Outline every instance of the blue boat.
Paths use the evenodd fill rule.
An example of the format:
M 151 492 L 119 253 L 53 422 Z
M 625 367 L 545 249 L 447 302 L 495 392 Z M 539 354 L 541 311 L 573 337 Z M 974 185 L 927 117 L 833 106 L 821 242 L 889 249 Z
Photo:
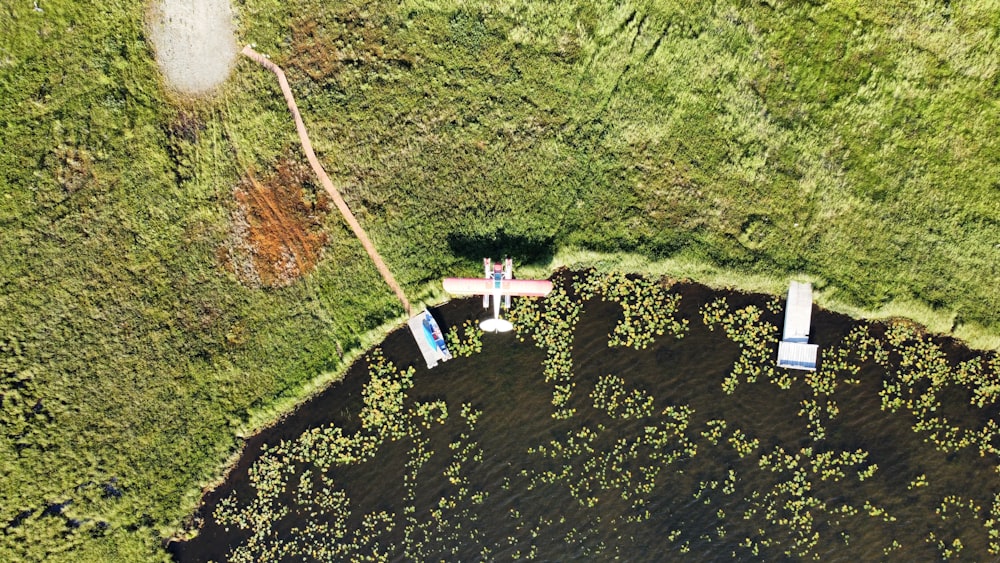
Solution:
M 413 316 L 406 322 L 417 346 L 429 369 L 434 367 L 441 361 L 446 361 L 452 359 L 452 355 L 448 349 L 441 330 L 434 318 L 428 310 Z
M 448 350 L 439 325 L 429 311 L 425 311 L 422 321 L 425 336 L 429 345 L 440 354 L 442 362 L 453 358 L 449 350 Z

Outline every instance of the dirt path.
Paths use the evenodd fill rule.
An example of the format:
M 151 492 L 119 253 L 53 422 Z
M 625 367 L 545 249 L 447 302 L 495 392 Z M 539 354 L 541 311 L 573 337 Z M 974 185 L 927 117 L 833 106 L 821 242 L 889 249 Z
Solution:
M 401 288 L 369 238 L 326 173 L 315 154 L 293 95 L 282 69 L 262 55 L 253 50 L 250 46 L 245 46 L 242 51 L 243 55 L 255 61 L 274 73 L 278 77 L 279 84 L 288 106 L 293 116 L 300 141 L 309 163 L 333 201 L 371 258 L 379 272 L 404 306 L 407 316 L 411 316 L 411 309 L 410 304 Z
M 171 87 L 185 94 L 200 95 L 210 92 L 227 78 L 238 54 L 238 47 L 235 40 L 230 0 L 157 0 L 150 9 L 147 17 L 151 39 L 156 53 L 156 59 L 167 82 Z

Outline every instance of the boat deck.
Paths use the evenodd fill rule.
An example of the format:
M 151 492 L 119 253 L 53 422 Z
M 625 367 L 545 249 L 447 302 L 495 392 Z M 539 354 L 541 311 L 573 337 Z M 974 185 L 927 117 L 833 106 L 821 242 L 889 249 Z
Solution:
M 407 324 L 427 365 L 428 369 L 435 368 L 440 361 L 447 361 L 428 341 L 425 335 L 423 324 L 424 313 L 423 312 L 407 320 Z
M 777 365 L 784 368 L 813 371 L 817 370 L 818 345 L 808 343 L 811 323 L 812 301 L 812 287 L 810 283 L 803 283 L 792 281 L 789 286 L 782 342 L 779 343 Z

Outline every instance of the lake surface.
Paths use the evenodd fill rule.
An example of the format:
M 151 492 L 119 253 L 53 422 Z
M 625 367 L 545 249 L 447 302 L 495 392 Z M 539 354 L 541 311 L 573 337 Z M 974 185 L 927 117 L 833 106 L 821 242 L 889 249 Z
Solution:
M 985 435 L 985 442 L 997 443 L 990 429 L 999 412 L 991 395 L 982 408 L 968 405 L 977 385 L 917 378 L 918 368 L 897 369 L 893 362 L 905 364 L 914 341 L 949 370 L 978 357 L 985 380 L 996 381 L 994 355 L 971 351 L 952 340 L 915 337 L 900 345 L 892 330 L 814 308 L 811 340 L 826 352 L 844 348 L 844 369 L 832 369 L 835 360 L 824 355 L 819 368 L 836 387 L 820 394 L 801 372 L 775 371 L 795 378 L 782 385 L 765 375 L 750 383 L 743 377 L 730 395 L 722 390 L 744 350 L 716 324 L 711 331 L 702 314 L 705 305 L 723 297 L 729 312 L 754 306 L 762 313 L 751 325 L 780 328 L 783 304 L 770 296 L 719 291 L 686 282 L 668 288 L 680 300 L 673 318 L 688 320 L 682 338 L 665 333 L 644 350 L 609 345 L 609 336 L 623 317 L 622 304 L 589 298 L 572 332 L 572 390 L 562 409 L 573 414 L 554 419 L 554 388 L 562 383 L 542 376 L 550 350 L 508 334 L 482 335 L 482 352 L 426 369 L 408 331 L 392 332 L 380 347 L 386 363 L 416 371 L 402 378 L 405 399 L 398 418 L 408 429 L 372 440 L 371 455 L 356 462 L 329 462 L 330 446 L 303 442 L 303 433 L 340 428 L 344 437 L 372 434 L 361 422 L 364 389 L 374 379 L 363 359 L 344 378 L 275 427 L 248 440 L 244 455 L 223 486 L 207 495 L 199 515 L 203 528 L 193 540 L 168 546 L 177 561 L 276 560 L 470 560 L 497 559 L 662 561 L 783 560 L 811 559 L 924 561 L 957 556 L 973 560 L 993 560 L 990 531 L 999 508 L 998 456 L 969 443 L 943 451 L 928 440 L 934 430 L 913 430 L 919 417 L 906 408 L 886 408 L 886 382 L 907 381 L 909 396 L 940 405 L 919 415 Z M 434 311 L 445 331 L 486 315 L 479 299 L 454 300 Z M 861 358 L 859 343 L 848 336 L 858 327 L 889 351 L 881 359 Z M 576 294 L 566 272 L 555 279 L 571 298 Z M 810 425 L 807 401 L 816 401 L 819 422 Z M 447 417 L 429 407 L 417 417 L 418 404 L 442 405 Z

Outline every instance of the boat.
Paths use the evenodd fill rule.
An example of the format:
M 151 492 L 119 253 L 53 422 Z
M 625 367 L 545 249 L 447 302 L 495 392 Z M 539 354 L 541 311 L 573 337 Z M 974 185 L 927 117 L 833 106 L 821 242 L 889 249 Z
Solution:
M 439 355 L 441 361 L 446 361 L 452 359 L 452 355 L 448 349 L 441 330 L 438 324 L 429 311 L 425 311 L 423 315 L 422 322 L 425 337 L 428 343 Z

